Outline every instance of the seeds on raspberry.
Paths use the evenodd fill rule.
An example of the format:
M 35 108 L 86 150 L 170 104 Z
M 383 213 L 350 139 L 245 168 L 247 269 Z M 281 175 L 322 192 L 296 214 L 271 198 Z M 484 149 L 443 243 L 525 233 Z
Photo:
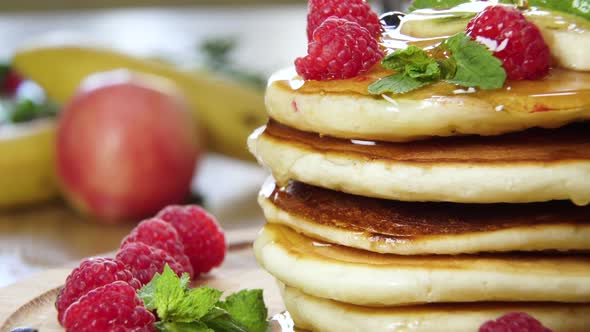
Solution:
M 128 284 L 122 281 L 117 281 L 97 288 L 83 296 L 75 302 L 66 310 L 63 320 L 63 324 L 68 332 L 91 332 L 114 331 L 156 331 L 153 325 L 155 318 L 152 313 L 145 309 L 143 303 L 136 294 L 136 290 Z
M 158 218 L 153 218 L 142 221 L 135 229 L 134 228 L 127 237 L 123 239 L 121 246 L 122 247 L 129 243 L 140 242 L 165 251 L 184 267 L 185 267 L 186 272 L 193 276 L 193 269 L 189 259 L 184 252 L 184 246 L 180 237 L 175 228 L 168 223 Z
M 104 285 L 112 283 L 116 281 L 122 281 L 128 283 L 132 288 L 137 289 L 141 288 L 141 283 L 132 274 L 123 263 L 116 259 L 96 257 L 84 260 L 77 268 L 75 268 L 67 278 L 64 286 L 60 291 L 56 301 L 56 306 L 58 313 L 58 321 L 62 323 L 64 314 L 67 308 L 78 299 L 92 290 Z
M 492 320 L 485 323 L 480 327 L 479 332 L 511 332 L 516 331 L 539 332 L 551 332 L 551 330 L 545 327 L 536 319 L 526 313 L 520 312 L 514 312 L 506 314 L 495 320 Z
M 152 247 L 140 242 L 127 243 L 117 254 L 116 258 L 120 260 L 142 284 L 147 284 L 156 273 L 162 273 L 165 264 L 168 264 L 172 270 L 176 272 L 179 276 L 183 273 L 188 273 L 189 269 L 188 267 L 182 265 L 166 252 L 160 249 Z
M 544 40 L 540 31 L 537 26 L 527 20 L 517 9 L 507 6 L 498 5 L 488 7 L 469 22 L 466 32 L 472 39 L 480 42 L 490 48 L 496 57 L 502 60 L 508 78 L 513 80 L 532 79 L 540 79 L 548 73 L 551 62 L 551 56 L 549 48 Z
M 366 28 L 374 39 L 380 36 L 382 29 L 378 16 L 371 8 L 368 3 L 363 0 L 310 0 L 308 4 L 307 29 L 308 41 L 311 41 L 315 30 L 329 17 L 335 17 L 344 19 L 348 21 L 357 23 L 362 27 Z
M 327 19 L 315 30 L 308 46 L 308 56 L 297 58 L 295 62 L 297 73 L 307 80 L 326 80 L 351 78 L 367 71 L 384 56 L 377 42 L 371 35 L 368 30 L 353 22 L 338 18 L 332 17 Z
M 183 242 L 185 249 L 185 253 L 190 260 L 196 275 L 209 272 L 213 268 L 219 266 L 223 261 L 226 251 L 225 235 L 213 216 L 208 213 L 201 207 L 194 205 L 186 206 L 170 206 L 161 211 L 157 216 L 165 221 L 170 223 L 178 232 Z

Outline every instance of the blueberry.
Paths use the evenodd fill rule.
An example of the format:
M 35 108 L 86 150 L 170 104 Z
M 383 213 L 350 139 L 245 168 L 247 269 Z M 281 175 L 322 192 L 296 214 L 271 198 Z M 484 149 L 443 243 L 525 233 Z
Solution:
M 397 11 L 393 11 L 382 14 L 379 18 L 380 20 L 382 25 L 389 29 L 394 29 L 398 27 L 401 21 L 401 18 L 405 16 L 405 13 Z
M 38 330 L 34 328 L 28 327 L 17 327 L 13 329 L 9 332 L 38 332 Z

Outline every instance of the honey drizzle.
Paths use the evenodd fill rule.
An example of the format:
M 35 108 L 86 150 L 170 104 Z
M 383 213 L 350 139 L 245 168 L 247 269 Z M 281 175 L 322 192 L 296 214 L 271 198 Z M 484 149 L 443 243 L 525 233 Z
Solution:
M 389 98 L 399 99 L 420 100 L 427 99 L 442 100 L 458 96 L 478 99 L 487 102 L 499 111 L 508 112 L 527 112 L 570 111 L 590 109 L 590 72 L 574 71 L 561 68 L 552 68 L 549 74 L 541 80 L 535 80 L 507 81 L 501 89 L 489 90 L 469 89 L 453 84 L 445 82 L 438 82 L 405 94 L 388 94 Z M 294 69 L 283 70 L 271 77 L 269 84 L 275 84 L 284 89 L 303 94 L 346 95 L 379 98 L 384 97 L 372 95 L 368 92 L 368 86 L 379 79 L 395 73 L 376 64 L 370 71 L 350 79 L 325 81 L 303 81 L 296 73 Z M 389 49 L 404 48 L 411 44 L 430 50 L 448 36 L 420 38 L 402 34 L 399 28 L 394 30 L 385 30 L 382 36 L 383 45 Z M 482 8 L 470 8 L 474 4 L 466 4 L 465 10 L 476 12 Z

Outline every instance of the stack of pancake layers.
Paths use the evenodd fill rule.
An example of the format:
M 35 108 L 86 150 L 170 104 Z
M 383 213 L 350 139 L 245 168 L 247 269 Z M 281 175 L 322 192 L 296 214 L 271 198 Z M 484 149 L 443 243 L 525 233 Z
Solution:
M 580 121 L 590 119 L 590 73 L 554 69 L 545 80 L 509 82 L 501 90 L 458 93 L 455 86 L 442 82 L 398 97 L 368 95 L 367 86 L 376 79 L 374 72 L 343 81 L 301 81 L 291 69 L 276 73 L 268 84 L 266 100 L 270 121 L 250 136 L 248 147 L 260 163 L 271 169 L 273 177 L 263 185 L 258 199 L 268 222 L 253 245 L 259 264 L 279 281 L 286 307 L 298 328 L 316 331 L 477 331 L 483 323 L 511 312 L 526 312 L 554 331 L 590 331 L 590 169 L 590 123 Z

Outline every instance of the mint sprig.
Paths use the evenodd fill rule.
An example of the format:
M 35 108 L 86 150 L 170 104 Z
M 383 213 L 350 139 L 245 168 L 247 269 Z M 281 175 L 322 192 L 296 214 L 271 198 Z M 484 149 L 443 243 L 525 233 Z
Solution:
M 372 94 L 381 94 L 389 92 L 400 94 L 408 92 L 441 80 L 467 87 L 478 87 L 482 89 L 496 89 L 502 87 L 506 78 L 506 74 L 502 66 L 502 62 L 494 56 L 485 46 L 473 41 L 463 33 L 459 33 L 450 37 L 440 45 L 451 55 L 447 58 L 437 59 L 430 57 L 425 51 L 415 46 L 410 46 L 405 49 L 398 50 L 387 56 L 381 62 L 382 66 L 396 71 L 396 74 L 381 79 L 371 84 L 367 90 Z
M 418 47 L 412 45 L 404 49 L 398 50 L 387 56 L 381 62 L 382 66 L 396 71 L 398 73 L 382 79 L 370 85 L 368 89 L 371 94 L 381 94 L 386 92 L 405 93 L 440 80 L 443 75 L 443 70 L 447 68 L 439 65 L 436 60 L 428 56 L 426 52 Z
M 148 310 L 155 311 L 160 320 L 155 324 L 159 331 L 176 332 L 261 332 L 267 331 L 267 310 L 262 297 L 262 290 L 243 290 L 229 296 L 224 300 L 220 300 L 222 292 L 216 289 L 207 287 L 189 288 L 189 278 L 186 274 L 179 278 L 167 264 L 161 274 L 156 274 L 150 282 L 137 292 Z

